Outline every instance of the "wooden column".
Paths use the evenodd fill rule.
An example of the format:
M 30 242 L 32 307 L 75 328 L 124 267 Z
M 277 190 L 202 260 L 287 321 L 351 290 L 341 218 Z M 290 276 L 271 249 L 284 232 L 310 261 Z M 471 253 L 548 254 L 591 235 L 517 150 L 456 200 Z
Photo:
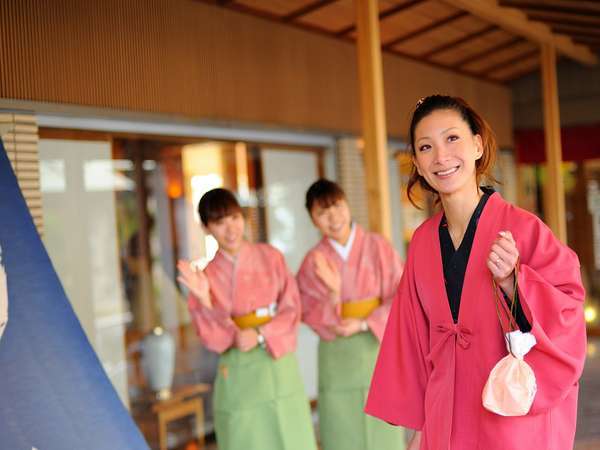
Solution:
M 547 175 L 544 190 L 544 215 L 546 222 L 560 240 L 565 243 L 567 239 L 566 228 L 565 200 L 564 183 L 561 169 L 562 165 L 562 154 L 560 128 L 560 121 L 558 91 L 556 68 L 556 50 L 551 44 L 541 44 L 541 70 L 544 126 L 546 161 L 546 171 Z
M 357 45 L 362 129 L 364 144 L 364 155 L 370 230 L 383 234 L 386 238 L 391 239 L 391 225 L 389 183 L 388 178 L 388 163 L 387 140 L 382 68 L 381 46 L 379 33 L 378 4 L 377 0 L 355 0 L 357 28 Z

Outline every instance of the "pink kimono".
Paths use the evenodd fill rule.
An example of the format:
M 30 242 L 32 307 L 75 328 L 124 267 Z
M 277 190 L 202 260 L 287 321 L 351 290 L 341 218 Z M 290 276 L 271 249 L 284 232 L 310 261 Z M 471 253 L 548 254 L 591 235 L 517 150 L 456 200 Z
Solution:
M 582 286 L 578 259 L 575 253 L 559 242 L 537 217 L 504 201 L 497 192 L 489 198 L 480 218 L 464 281 L 458 324 L 453 322 L 445 289 L 438 231 L 441 213 L 426 221 L 416 232 L 411 243 L 405 272 L 390 315 L 367 401 L 366 412 L 387 422 L 423 431 L 420 450 L 572 450 L 576 425 L 578 382 L 582 372 L 586 350 L 586 333 L 583 312 L 584 290 Z M 482 390 L 492 367 L 507 353 L 495 309 L 491 278 L 486 262 L 493 240 L 501 230 L 511 230 L 520 253 L 520 270 L 518 278 L 519 298 L 538 344 L 524 358 L 535 372 L 538 388 L 530 413 L 521 417 L 503 417 L 487 411 L 482 405 Z
M 276 303 L 277 307 L 276 315 L 270 322 L 260 327 L 261 333 L 264 337 L 268 352 L 275 359 L 295 350 L 297 329 L 300 319 L 300 300 L 295 279 L 288 269 L 281 253 L 270 245 L 245 243 L 235 260 L 219 250 L 214 258 L 207 266 L 204 271 L 209 280 L 213 309 L 204 308 L 192 294 L 189 298 L 188 305 L 197 332 L 203 344 L 209 349 L 218 353 L 223 353 L 233 345 L 238 327 L 230 317 L 241 316 Z
M 298 284 L 303 305 L 303 321 L 307 324 L 325 341 L 336 339 L 335 333 L 330 330 L 330 326 L 339 324 L 341 319 L 339 313 L 329 300 L 327 289 L 315 273 L 315 252 L 319 251 L 328 259 L 335 263 L 342 277 L 341 301 L 348 302 L 380 296 L 382 303 L 367 319 L 367 323 L 372 333 L 381 341 L 393 299 L 402 274 L 403 265 L 395 249 L 382 236 L 365 231 L 357 224 L 354 240 L 347 262 L 343 260 L 331 245 L 327 238 L 323 238 L 306 256 L 297 275 Z

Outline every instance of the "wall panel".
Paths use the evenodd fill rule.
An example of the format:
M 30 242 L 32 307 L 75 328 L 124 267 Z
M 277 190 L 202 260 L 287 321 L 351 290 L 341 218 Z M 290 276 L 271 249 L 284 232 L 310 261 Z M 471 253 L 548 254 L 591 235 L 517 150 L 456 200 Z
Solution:
M 360 127 L 355 46 L 351 43 L 192 0 L 114 0 L 92 1 L 70 0 L 3 0 L 0 4 L 0 98 L 80 105 L 129 111 L 179 115 L 194 118 L 357 133 Z M 383 58 L 389 133 L 395 136 L 405 136 L 407 117 L 417 99 L 426 93 L 443 92 L 463 95 L 484 113 L 496 129 L 503 145 L 512 145 L 509 89 L 502 86 L 478 80 L 388 54 Z

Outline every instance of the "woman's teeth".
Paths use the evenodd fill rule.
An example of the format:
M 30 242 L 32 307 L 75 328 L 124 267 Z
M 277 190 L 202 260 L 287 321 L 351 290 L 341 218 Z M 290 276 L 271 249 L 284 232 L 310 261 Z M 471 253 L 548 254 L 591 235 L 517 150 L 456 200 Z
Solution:
M 458 170 L 458 167 L 454 167 L 443 171 L 434 172 L 438 176 L 446 176 L 450 175 L 454 173 Z

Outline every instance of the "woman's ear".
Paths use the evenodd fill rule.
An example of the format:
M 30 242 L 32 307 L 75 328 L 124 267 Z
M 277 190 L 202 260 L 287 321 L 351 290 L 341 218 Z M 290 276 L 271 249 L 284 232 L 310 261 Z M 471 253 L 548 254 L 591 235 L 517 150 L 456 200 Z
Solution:
M 417 171 L 418 175 L 421 176 L 422 176 L 422 174 L 416 159 L 415 155 L 413 154 L 411 157 L 412 162 Z
M 476 148 L 476 160 L 480 160 L 483 155 L 484 150 L 483 149 L 483 142 L 481 137 L 479 134 L 475 134 L 477 135 L 474 135 L 474 140 Z

